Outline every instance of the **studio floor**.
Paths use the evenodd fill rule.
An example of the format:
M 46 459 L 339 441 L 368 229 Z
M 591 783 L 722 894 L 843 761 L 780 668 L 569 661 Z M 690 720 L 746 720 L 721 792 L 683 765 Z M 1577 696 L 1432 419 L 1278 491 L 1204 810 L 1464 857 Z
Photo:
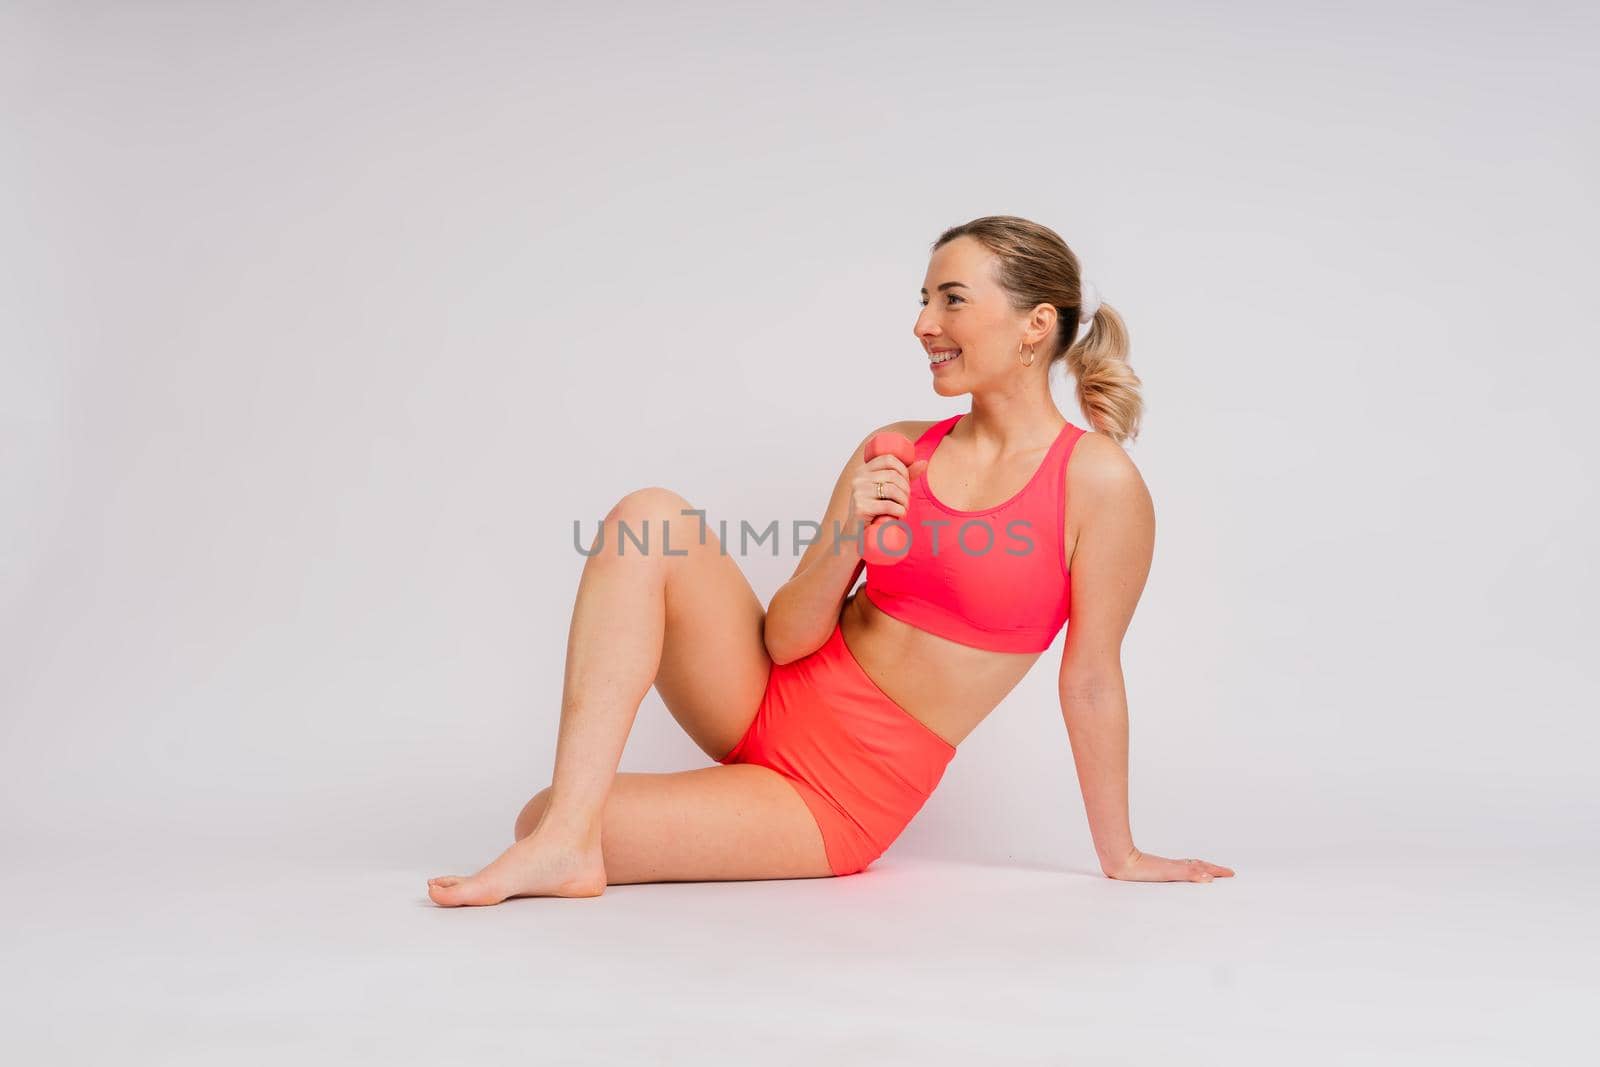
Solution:
M 1240 875 L 1208 885 L 1115 883 L 1088 869 L 974 866 L 888 854 L 866 873 L 844 879 L 622 886 L 589 900 L 515 900 L 491 909 L 440 910 L 425 898 L 424 880 L 449 864 L 403 869 L 284 862 L 281 857 L 37 854 L 4 882 L 7 1058 L 14 1063 L 819 1063 L 1556 1063 L 1580 1059 L 1597 991 L 1592 888 L 1600 871 L 1493 854 L 1404 858 L 1342 854 L 1289 860 L 1230 856 Z

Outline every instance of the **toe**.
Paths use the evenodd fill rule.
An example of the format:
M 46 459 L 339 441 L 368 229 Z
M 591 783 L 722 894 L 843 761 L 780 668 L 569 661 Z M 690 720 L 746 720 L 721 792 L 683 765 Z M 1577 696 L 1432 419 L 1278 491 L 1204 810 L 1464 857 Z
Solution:
M 429 887 L 429 895 L 438 904 L 451 907 L 464 906 L 480 906 L 496 904 L 506 899 L 508 894 L 497 890 L 496 884 L 478 875 L 471 878 L 459 878 L 453 877 L 440 879 L 440 883 Z
M 429 896 L 436 904 L 449 907 L 459 906 L 464 903 L 462 899 L 463 893 L 457 879 L 442 879 L 441 883 L 449 884 L 430 884 L 428 891 Z

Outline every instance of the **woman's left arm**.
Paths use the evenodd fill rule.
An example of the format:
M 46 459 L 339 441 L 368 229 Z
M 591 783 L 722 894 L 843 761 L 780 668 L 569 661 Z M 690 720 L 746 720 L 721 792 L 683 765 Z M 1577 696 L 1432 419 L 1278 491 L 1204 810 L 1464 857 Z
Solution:
M 1069 565 L 1071 580 L 1071 611 L 1059 676 L 1060 700 L 1096 852 L 1103 872 L 1113 879 L 1145 881 L 1205 881 L 1234 875 L 1231 869 L 1196 859 L 1173 860 L 1142 853 L 1134 846 L 1128 815 L 1128 708 L 1120 657 L 1121 644 L 1146 581 L 1153 554 L 1155 520 L 1151 497 L 1137 468 L 1118 444 L 1102 434 L 1087 434 L 1076 444 L 1067 477 L 1072 516 L 1078 531 Z

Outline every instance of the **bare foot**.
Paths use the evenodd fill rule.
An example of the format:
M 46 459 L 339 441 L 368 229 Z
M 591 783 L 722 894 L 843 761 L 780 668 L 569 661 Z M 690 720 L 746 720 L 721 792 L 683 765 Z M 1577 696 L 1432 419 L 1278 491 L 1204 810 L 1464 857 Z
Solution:
M 599 843 L 589 847 L 560 842 L 536 831 L 514 844 L 494 861 L 471 877 L 443 876 L 428 881 L 428 895 L 438 905 L 448 907 L 495 905 L 511 897 L 528 896 L 590 897 L 603 894 L 607 882 Z

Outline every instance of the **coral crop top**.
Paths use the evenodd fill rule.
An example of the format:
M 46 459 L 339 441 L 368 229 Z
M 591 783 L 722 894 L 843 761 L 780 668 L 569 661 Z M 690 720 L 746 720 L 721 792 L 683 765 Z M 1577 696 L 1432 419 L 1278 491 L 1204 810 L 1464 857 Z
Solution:
M 1069 617 L 1070 581 L 1064 550 L 1065 467 L 1072 449 L 1085 430 L 1069 422 L 1064 426 L 1030 481 L 1008 500 L 989 508 L 970 512 L 946 506 L 931 493 L 925 472 L 912 482 L 904 521 L 911 530 L 911 549 L 896 563 L 885 567 L 863 562 L 867 577 L 862 592 L 882 611 L 915 627 L 969 646 L 1005 652 L 1041 652 L 1047 650 Z M 963 415 L 957 415 L 930 426 L 915 442 L 917 460 L 927 459 Z

